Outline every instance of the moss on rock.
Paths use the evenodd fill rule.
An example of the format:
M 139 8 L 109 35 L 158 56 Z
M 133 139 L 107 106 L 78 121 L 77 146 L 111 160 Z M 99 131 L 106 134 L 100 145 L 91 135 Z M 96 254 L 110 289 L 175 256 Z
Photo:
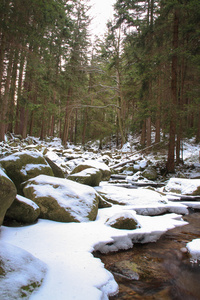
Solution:
M 38 205 L 32 201 L 21 196 L 17 195 L 16 198 L 12 204 L 7 211 L 5 216 L 7 219 L 14 220 L 20 223 L 31 224 L 35 222 L 38 218 L 40 214 L 40 209 Z
M 0 163 L 5 170 L 8 176 L 14 183 L 17 189 L 18 194 L 23 195 L 22 186 L 21 188 L 21 183 L 29 179 L 41 174 L 52 176 L 54 176 L 53 172 L 51 168 L 47 163 L 44 158 L 40 153 L 28 151 L 24 152 L 25 151 L 21 152 L 18 152 L 8 156 L 0 160 Z
M 2 225 L 7 209 L 10 207 L 16 196 L 17 192 L 16 188 L 14 184 L 6 175 L 3 171 L 4 170 L 0 169 L 0 225 Z
M 123 213 L 119 213 L 109 218 L 106 222 L 106 224 L 117 229 L 121 229 L 132 230 L 139 228 L 140 226 L 138 222 L 135 217 L 134 217 L 132 213 L 128 212 L 121 212 Z
M 102 174 L 100 170 L 93 168 L 87 168 L 81 171 L 81 172 L 69 175 L 68 178 L 69 179 L 80 183 L 83 184 L 91 186 L 98 186 L 101 180 L 102 176 Z

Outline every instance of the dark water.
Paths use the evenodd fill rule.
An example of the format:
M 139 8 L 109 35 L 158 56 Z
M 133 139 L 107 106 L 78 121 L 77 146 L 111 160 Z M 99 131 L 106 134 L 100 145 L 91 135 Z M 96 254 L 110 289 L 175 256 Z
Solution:
M 122 251 L 103 255 L 99 253 L 93 254 L 102 260 L 108 270 L 112 272 L 119 286 L 119 294 L 110 297 L 109 299 L 135 299 L 150 300 L 154 299 L 159 300 L 200 300 L 200 262 L 192 262 L 190 257 L 186 250 L 186 244 L 196 238 L 200 238 L 200 212 L 194 212 L 182 218 L 190 224 L 172 229 L 165 234 L 155 243 L 143 244 L 135 244 L 133 248 L 127 251 Z

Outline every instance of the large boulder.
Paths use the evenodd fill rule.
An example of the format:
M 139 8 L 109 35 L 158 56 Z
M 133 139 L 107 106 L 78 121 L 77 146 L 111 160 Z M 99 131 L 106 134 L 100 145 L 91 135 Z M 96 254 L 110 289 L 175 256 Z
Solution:
M 37 203 L 41 210 L 40 215 L 41 218 L 48 219 L 60 222 L 82 222 L 91 220 L 95 220 L 97 215 L 98 210 L 99 196 L 95 190 L 91 187 L 77 183 L 71 180 L 42 175 L 41 175 L 27 181 L 23 190 L 26 197 Z
M 111 175 L 111 172 L 109 167 L 104 163 L 93 160 L 86 160 L 86 161 L 82 163 L 75 167 L 71 173 L 72 174 L 78 173 L 88 168 L 95 168 L 101 171 L 102 175 L 102 180 L 109 180 Z
M 40 209 L 38 205 L 32 201 L 22 196 L 18 195 L 17 194 L 16 198 L 12 204 L 7 211 L 5 217 L 8 220 L 12 220 L 16 221 L 20 223 L 24 223 L 31 224 L 35 222 L 38 218 L 40 214 Z
M 200 179 L 192 179 L 174 178 L 170 178 L 168 182 L 164 189 L 165 192 L 180 194 L 187 195 L 195 196 L 200 195 Z
M 78 173 L 72 174 L 68 176 L 68 179 L 81 183 L 86 185 L 93 186 L 98 186 L 101 180 L 102 176 L 102 174 L 100 170 L 93 168 L 88 168 Z
M 33 178 L 41 174 L 47 175 L 54 176 L 53 172 L 51 168 L 47 163 L 43 156 L 40 153 L 32 151 L 21 151 L 23 152 L 18 152 L 8 156 L 0 160 L 0 163 L 5 170 L 8 176 L 14 183 L 16 185 L 18 194 L 23 195 L 23 191 L 22 188 L 21 183 L 28 180 L 28 179 Z
M 29 299 L 32 293 L 40 287 L 47 271 L 46 265 L 41 261 L 26 251 L 22 249 L 12 245 L 4 242 L 0 242 L 0 287 L 1 285 L 0 294 L 0 299 L 4 300 L 13 299 L 11 300 L 25 299 Z
M 11 180 L 5 173 L 1 168 L 0 170 L 0 225 L 2 225 L 7 209 L 10 207 L 16 196 L 17 192 L 16 188 L 14 184 Z

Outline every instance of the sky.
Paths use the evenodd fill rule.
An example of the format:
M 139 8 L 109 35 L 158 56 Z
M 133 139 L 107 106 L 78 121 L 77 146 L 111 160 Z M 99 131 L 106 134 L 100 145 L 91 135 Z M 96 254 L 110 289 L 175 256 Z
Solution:
M 106 29 L 106 24 L 109 19 L 111 19 L 114 11 L 113 8 L 113 4 L 117 1 L 115 0 L 90 0 L 90 5 L 92 6 L 91 8 L 90 15 L 93 19 L 91 23 L 91 32 L 93 36 L 95 35 L 100 36 L 98 35 L 103 35 Z

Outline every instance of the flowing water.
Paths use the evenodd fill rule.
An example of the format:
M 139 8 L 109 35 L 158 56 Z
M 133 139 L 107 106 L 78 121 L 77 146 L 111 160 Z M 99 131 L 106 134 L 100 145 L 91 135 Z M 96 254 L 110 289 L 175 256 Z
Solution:
M 189 255 L 186 251 L 186 244 L 196 238 L 200 238 L 200 212 L 193 212 L 182 218 L 190 224 L 170 230 L 159 239 L 156 243 L 140 244 L 135 244 L 133 248 L 127 251 L 122 251 L 115 253 L 104 254 L 96 253 L 94 255 L 100 258 L 110 272 L 112 272 L 119 286 L 119 294 L 110 297 L 109 299 L 131 299 L 150 300 L 154 299 L 159 300 L 200 300 L 200 261 L 196 262 L 192 261 Z

